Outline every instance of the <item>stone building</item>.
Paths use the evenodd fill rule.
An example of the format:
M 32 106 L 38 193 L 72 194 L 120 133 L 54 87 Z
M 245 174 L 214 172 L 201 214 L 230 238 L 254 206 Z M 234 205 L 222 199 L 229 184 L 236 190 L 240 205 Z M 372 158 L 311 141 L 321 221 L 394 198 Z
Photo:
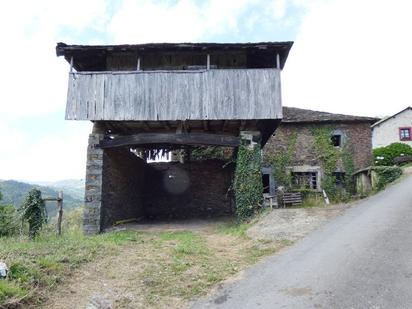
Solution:
M 373 148 L 382 147 L 386 146 L 392 143 L 398 142 L 407 144 L 412 147 L 412 107 L 408 107 L 403 110 L 389 117 L 383 119 L 377 122 L 372 125 L 372 140 Z
M 281 121 L 282 113 L 280 79 L 292 42 L 268 42 L 243 44 L 185 43 L 92 46 L 57 44 L 56 51 L 58 56 L 63 56 L 70 64 L 66 119 L 92 121 L 94 125 L 89 140 L 87 159 L 84 228 L 85 233 L 97 233 L 114 224 L 130 220 L 199 217 L 232 214 L 235 204 L 230 191 L 235 167 L 222 160 L 191 160 L 189 156 L 182 156 L 179 162 L 154 162 L 150 160 L 165 153 L 178 152 L 190 153 L 191 148 L 201 146 L 228 147 L 236 150 L 241 143 L 253 148 L 264 146 Z
M 331 138 L 331 142 L 340 152 L 346 147 L 352 157 L 355 170 L 369 166 L 372 161 L 372 135 L 370 126 L 378 119 L 375 118 L 354 116 L 315 111 L 311 110 L 289 107 L 283 107 L 283 119 L 280 125 L 268 142 L 263 150 L 265 164 L 268 165 L 270 157 L 278 153 L 287 151 L 292 136 L 296 136 L 296 140 L 294 152 L 291 158 L 291 163 L 289 167 L 292 174 L 292 181 L 294 185 L 320 191 L 323 171 L 315 146 L 313 131 L 314 128 L 325 128 L 330 130 Z M 338 180 L 344 178 L 345 172 L 342 162 L 338 162 L 335 176 Z

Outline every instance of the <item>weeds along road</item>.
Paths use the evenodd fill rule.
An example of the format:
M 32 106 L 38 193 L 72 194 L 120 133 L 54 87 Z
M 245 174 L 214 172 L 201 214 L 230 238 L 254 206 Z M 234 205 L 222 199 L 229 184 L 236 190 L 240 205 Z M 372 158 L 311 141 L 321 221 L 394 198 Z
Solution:
M 240 280 L 222 287 L 213 297 L 196 302 L 192 308 L 294 308 L 368 308 L 381 309 L 412 308 L 412 175 L 350 209 L 343 215 L 325 225 L 280 254 L 268 258 L 249 269 Z

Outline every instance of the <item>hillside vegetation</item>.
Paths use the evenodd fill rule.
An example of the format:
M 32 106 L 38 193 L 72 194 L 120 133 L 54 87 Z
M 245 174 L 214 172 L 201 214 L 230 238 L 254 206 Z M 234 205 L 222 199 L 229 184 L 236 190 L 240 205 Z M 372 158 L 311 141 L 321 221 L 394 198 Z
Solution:
M 33 188 L 38 188 L 42 193 L 42 197 L 56 197 L 58 193 L 59 189 L 45 186 L 30 184 L 13 180 L 0 180 L 0 191 L 2 194 L 2 203 L 5 204 L 14 205 L 17 209 L 21 206 L 29 191 Z M 72 209 L 83 205 L 83 198 L 78 197 L 74 197 L 70 194 L 70 190 L 64 190 L 64 210 Z M 56 202 L 47 202 L 46 205 L 49 216 L 51 217 L 55 216 L 56 212 Z

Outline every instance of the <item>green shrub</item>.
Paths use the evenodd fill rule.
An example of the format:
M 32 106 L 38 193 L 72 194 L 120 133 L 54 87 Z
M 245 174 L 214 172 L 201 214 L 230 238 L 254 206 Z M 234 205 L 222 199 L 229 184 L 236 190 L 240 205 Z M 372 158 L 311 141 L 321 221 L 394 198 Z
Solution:
M 41 196 L 41 192 L 37 189 L 32 189 L 28 194 L 25 201 L 22 206 L 21 210 L 22 212 L 22 219 L 27 220 L 29 227 L 29 235 L 32 239 L 36 236 L 42 227 L 47 221 L 47 215 L 46 210 L 45 203 Z
M 404 155 L 412 155 L 412 147 L 406 144 L 402 143 L 393 143 L 385 147 L 383 147 L 377 148 L 373 150 L 374 160 L 374 164 L 378 166 L 390 166 L 395 164 L 394 159 L 397 157 Z
M 3 236 L 10 236 L 16 234 L 18 231 L 19 224 L 19 220 L 14 206 L 12 205 L 0 205 L 0 237 Z
M 377 190 L 382 190 L 388 184 L 392 182 L 398 178 L 402 175 L 402 169 L 399 167 L 394 166 L 394 167 L 390 166 L 386 166 L 384 167 L 375 167 L 373 168 L 373 172 L 375 172 L 377 176 L 377 181 L 375 186 Z
M 292 177 L 291 171 L 288 169 L 292 162 L 293 156 L 296 150 L 297 137 L 297 133 L 292 133 L 289 138 L 287 148 L 283 151 L 278 152 L 273 155 L 269 156 L 268 161 L 272 168 L 274 177 L 276 180 L 278 186 L 282 186 L 287 189 L 291 189 Z

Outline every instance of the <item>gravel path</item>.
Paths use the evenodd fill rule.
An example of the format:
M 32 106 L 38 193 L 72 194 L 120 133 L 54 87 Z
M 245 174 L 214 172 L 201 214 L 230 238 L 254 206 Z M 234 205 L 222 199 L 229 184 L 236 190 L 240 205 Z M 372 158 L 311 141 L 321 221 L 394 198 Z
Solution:
M 341 204 L 339 205 L 309 208 L 275 209 L 253 226 L 247 231 L 247 235 L 253 239 L 266 240 L 272 240 L 276 241 L 285 240 L 296 241 L 327 222 L 332 219 L 340 215 L 353 204 Z

